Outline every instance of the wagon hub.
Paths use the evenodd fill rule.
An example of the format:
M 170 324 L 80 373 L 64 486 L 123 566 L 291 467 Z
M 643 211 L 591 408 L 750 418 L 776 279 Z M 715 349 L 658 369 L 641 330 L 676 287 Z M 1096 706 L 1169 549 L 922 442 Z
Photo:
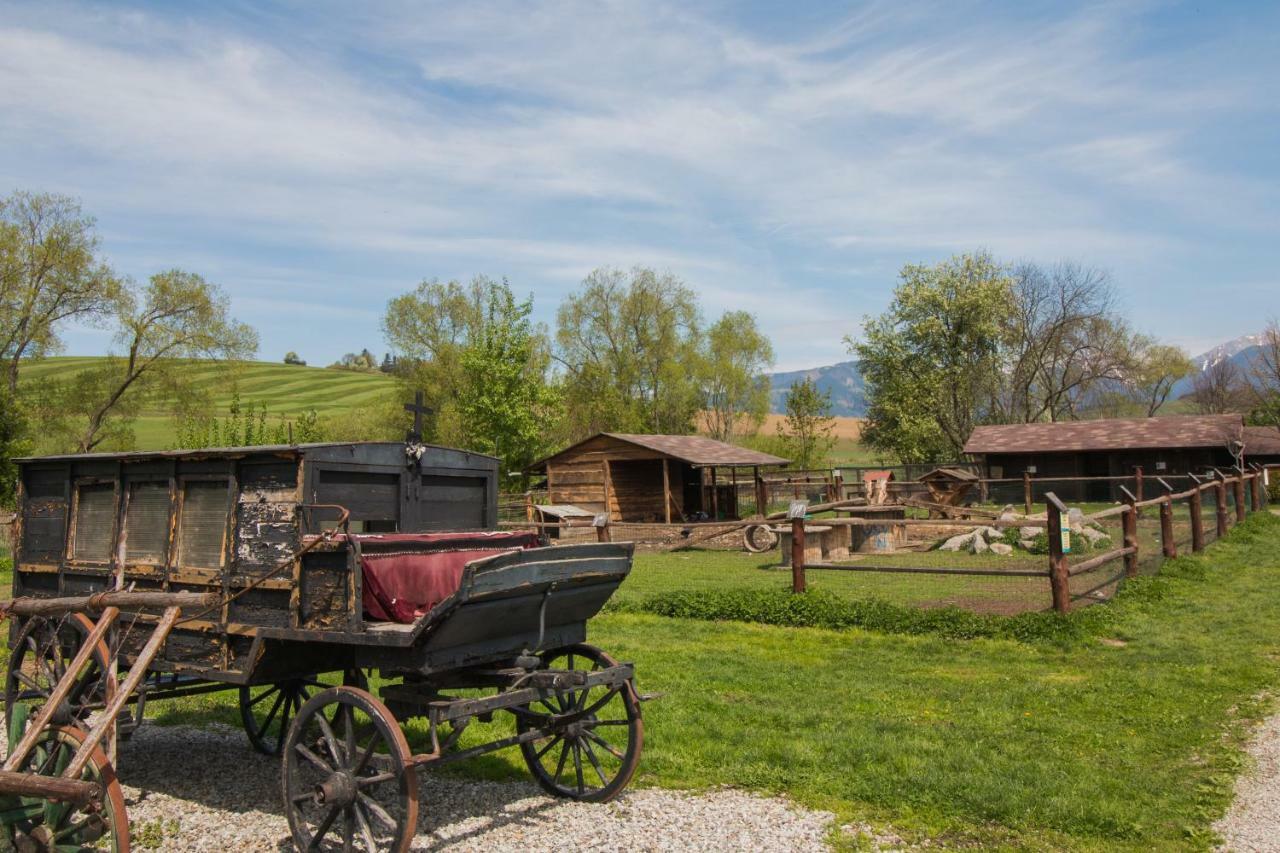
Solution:
M 355 801 L 357 794 L 357 786 L 354 776 L 348 771 L 340 770 L 333 773 L 324 781 L 315 786 L 314 799 L 318 805 L 329 805 L 346 806 Z

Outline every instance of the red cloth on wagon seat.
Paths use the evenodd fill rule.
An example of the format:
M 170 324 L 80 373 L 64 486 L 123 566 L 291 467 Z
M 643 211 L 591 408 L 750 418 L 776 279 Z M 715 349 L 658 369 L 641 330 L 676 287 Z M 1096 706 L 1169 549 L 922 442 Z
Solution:
M 356 534 L 351 537 L 361 543 L 362 604 L 366 617 L 372 620 L 411 623 L 457 591 L 466 564 L 490 556 L 539 546 L 537 534 L 529 531 L 494 531 L 488 532 L 413 534 Z

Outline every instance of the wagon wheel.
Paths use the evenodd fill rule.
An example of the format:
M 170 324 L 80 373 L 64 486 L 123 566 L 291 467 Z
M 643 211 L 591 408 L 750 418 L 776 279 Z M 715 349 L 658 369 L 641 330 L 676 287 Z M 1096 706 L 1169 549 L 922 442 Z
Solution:
M 6 670 L 4 719 L 7 732 L 12 720 L 13 709 L 20 703 L 26 703 L 34 714 L 45 702 L 66 671 L 67 667 L 93 628 L 93 622 L 82 614 L 72 614 L 64 621 L 54 621 L 38 615 L 27 619 L 18 632 Z M 108 676 L 110 656 L 106 643 L 100 640 L 63 707 L 53 718 L 56 723 L 72 723 L 85 721 L 94 710 L 103 708 L 114 694 L 116 683 Z
M 95 747 L 79 779 L 98 783 L 101 796 L 81 806 L 31 797 L 6 798 L 6 811 L 3 826 L 4 836 L 14 850 L 108 850 L 125 853 L 129 850 L 129 827 L 123 792 L 113 768 L 100 747 Z M 47 776 L 60 776 L 86 737 L 84 731 L 68 726 L 55 726 L 44 730 L 20 771 Z
M 246 734 L 255 750 L 266 755 L 278 756 L 291 719 L 311 696 L 331 686 L 313 677 L 293 679 L 255 687 L 240 687 L 239 692 L 239 703 L 241 718 Z M 363 671 L 356 669 L 343 672 L 343 685 L 367 689 L 368 681 Z
M 534 714 L 566 715 L 564 722 L 550 724 L 548 737 L 521 743 L 521 751 L 536 781 L 552 795 L 598 803 L 612 799 L 626 787 L 637 768 L 643 744 L 643 724 L 638 696 L 630 680 L 619 688 L 599 687 L 562 691 L 530 704 L 526 709 Z M 596 647 L 586 644 L 577 644 L 542 654 L 545 668 L 592 672 L 618 665 L 614 659 Z M 517 715 L 517 728 L 521 733 L 540 727 L 538 719 L 522 713 Z
M 743 538 L 744 548 L 751 553 L 763 553 L 777 546 L 780 537 L 765 524 L 751 524 L 743 530 Z
M 411 753 L 395 718 L 382 702 L 363 689 L 345 686 L 329 688 L 307 700 L 288 732 L 282 764 L 282 785 L 286 814 L 298 850 L 331 849 L 377 851 L 408 851 L 417 826 L 418 784 L 414 768 L 408 764 Z

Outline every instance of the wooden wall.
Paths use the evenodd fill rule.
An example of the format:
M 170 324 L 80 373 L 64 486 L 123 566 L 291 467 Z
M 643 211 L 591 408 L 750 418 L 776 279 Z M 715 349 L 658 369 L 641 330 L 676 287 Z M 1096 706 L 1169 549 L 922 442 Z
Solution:
M 554 504 L 571 504 L 595 513 L 608 511 L 613 521 L 665 521 L 664 505 L 663 454 L 605 436 L 599 436 L 547 462 L 548 502 Z M 671 459 L 668 464 L 673 503 L 671 510 L 673 520 L 679 519 L 683 510 L 683 463 Z

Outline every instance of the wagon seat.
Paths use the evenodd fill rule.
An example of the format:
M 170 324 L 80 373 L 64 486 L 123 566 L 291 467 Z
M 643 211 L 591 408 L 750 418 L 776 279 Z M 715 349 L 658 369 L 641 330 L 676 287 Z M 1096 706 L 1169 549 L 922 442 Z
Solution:
M 537 534 L 529 531 L 492 531 L 484 532 L 401 534 L 354 534 L 350 537 L 358 544 L 362 573 L 362 605 L 366 618 L 375 621 L 413 622 L 458 590 L 466 565 L 472 561 L 540 546 Z

